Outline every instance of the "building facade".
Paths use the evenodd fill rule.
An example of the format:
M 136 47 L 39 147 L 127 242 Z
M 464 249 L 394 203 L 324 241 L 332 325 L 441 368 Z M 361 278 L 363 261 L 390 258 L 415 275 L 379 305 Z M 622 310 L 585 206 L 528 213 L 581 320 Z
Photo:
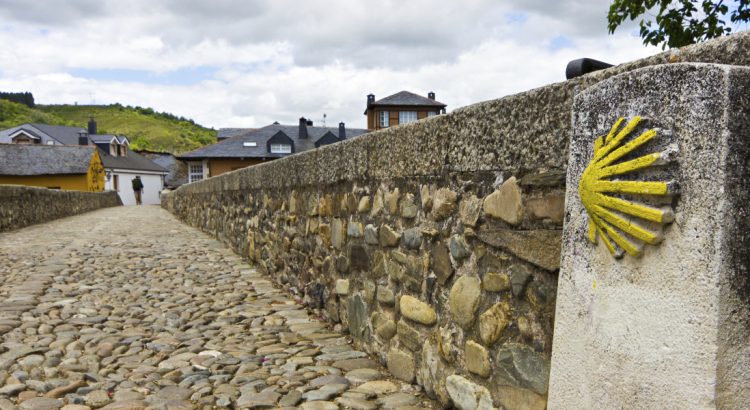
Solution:
M 18 143 L 16 144 L 0 144 L 0 184 L 19 185 L 42 187 L 50 189 L 71 190 L 93 192 L 102 192 L 105 188 L 105 171 L 98 151 L 95 147 L 85 146 L 59 146 Z
M 375 96 L 372 94 L 367 95 L 367 107 L 364 113 L 367 117 L 367 126 L 368 130 L 376 130 L 396 126 L 413 122 L 446 112 L 446 105 L 440 102 L 435 100 L 435 92 L 429 92 L 427 98 L 407 91 L 402 91 L 379 100 L 375 100 Z

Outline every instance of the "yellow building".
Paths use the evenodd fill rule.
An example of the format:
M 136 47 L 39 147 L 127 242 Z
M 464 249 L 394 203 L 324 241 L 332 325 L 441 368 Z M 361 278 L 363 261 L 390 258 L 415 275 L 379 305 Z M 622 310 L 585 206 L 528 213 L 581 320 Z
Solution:
M 0 184 L 21 185 L 41 187 L 55 189 L 99 192 L 104 190 L 104 183 L 105 171 L 96 146 L 27 145 L 23 144 L 0 144 Z

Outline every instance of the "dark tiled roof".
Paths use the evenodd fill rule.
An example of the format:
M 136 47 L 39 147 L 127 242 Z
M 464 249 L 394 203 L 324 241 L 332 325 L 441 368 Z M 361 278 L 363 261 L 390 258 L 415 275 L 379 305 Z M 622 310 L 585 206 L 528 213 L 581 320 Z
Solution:
M 129 149 L 128 149 L 126 157 L 116 157 L 109 155 L 109 152 L 100 149 L 99 151 L 104 167 L 111 169 L 118 169 L 140 171 L 160 172 L 167 173 L 168 170 L 145 157 Z
M 59 126 L 33 123 L 32 126 L 53 138 L 63 145 L 77 145 L 80 132 L 81 133 L 86 133 L 87 131 L 80 127 Z
M 177 158 L 184 159 L 223 158 L 276 158 L 286 156 L 291 154 L 272 154 L 268 152 L 267 141 L 281 131 L 293 140 L 295 148 L 294 153 L 315 149 L 315 144 L 326 132 L 331 132 L 338 137 L 338 128 L 307 126 L 308 138 L 304 139 L 299 139 L 299 125 L 290 125 L 273 124 L 254 130 L 248 131 L 242 134 L 196 150 L 183 154 Z M 345 137 L 350 138 L 364 134 L 368 130 L 347 128 Z M 250 143 L 255 142 L 256 146 L 245 146 L 244 143 Z
M 26 123 L 18 126 L 2 130 L 0 130 L 0 143 L 11 143 L 9 135 L 21 129 L 35 136 L 42 138 L 42 144 L 47 144 L 50 139 L 55 141 L 57 144 L 68 145 L 78 145 L 78 137 L 81 132 L 86 133 L 85 129 L 78 127 L 59 126 L 33 123 Z
M 256 130 L 252 128 L 221 128 L 218 130 L 217 139 L 221 140 L 237 136 L 245 133 L 251 131 Z
M 406 91 L 400 91 L 400 92 L 373 102 L 368 106 L 402 106 L 406 105 L 423 106 L 446 107 L 446 104 L 441 103 L 441 102 Z
M 43 175 L 78 174 L 86 174 L 88 170 L 95 147 L 91 146 L 66 146 L 14 144 L 0 144 L 0 175 L 24 176 Z

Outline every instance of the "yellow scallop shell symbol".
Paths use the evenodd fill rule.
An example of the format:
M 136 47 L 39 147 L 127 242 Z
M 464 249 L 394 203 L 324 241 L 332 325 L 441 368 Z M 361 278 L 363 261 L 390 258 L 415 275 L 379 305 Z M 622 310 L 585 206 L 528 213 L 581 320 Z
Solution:
M 666 196 L 675 194 L 676 186 L 674 182 L 637 181 L 627 180 L 612 180 L 619 176 L 658 165 L 663 165 L 674 160 L 677 151 L 673 147 L 663 152 L 655 152 L 622 162 L 618 161 L 657 136 L 657 130 L 650 129 L 625 143 L 625 141 L 641 121 L 641 117 L 635 117 L 621 128 L 625 118 L 619 118 L 606 136 L 601 136 L 595 140 L 593 158 L 583 173 L 579 185 L 579 195 L 589 217 L 588 238 L 592 243 L 597 243 L 597 237 L 601 237 L 606 247 L 614 257 L 622 257 L 623 251 L 633 256 L 641 256 L 643 244 L 657 245 L 663 238 L 661 231 L 662 226 L 673 221 L 674 214 L 671 208 L 660 208 L 623 199 L 622 196 Z

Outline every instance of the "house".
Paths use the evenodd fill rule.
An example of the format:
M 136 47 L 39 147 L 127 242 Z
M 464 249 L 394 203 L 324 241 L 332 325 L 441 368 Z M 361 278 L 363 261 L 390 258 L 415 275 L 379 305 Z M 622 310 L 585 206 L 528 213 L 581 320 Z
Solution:
M 284 125 L 276 123 L 257 129 L 246 129 L 244 133 L 235 132 L 234 136 L 226 138 L 217 143 L 181 155 L 177 158 L 184 161 L 188 164 L 188 181 L 192 182 L 256 164 L 327 145 L 364 134 L 368 130 L 360 129 L 346 129 L 345 124 L 340 122 L 338 128 L 320 127 L 313 126 L 313 122 L 302 117 L 297 125 Z
M 182 161 L 178 160 L 174 155 L 170 153 L 145 150 L 136 150 L 137 153 L 149 159 L 167 170 L 168 172 L 164 180 L 164 187 L 170 189 L 175 189 L 180 186 L 187 183 L 188 177 L 187 165 Z
M 376 130 L 395 126 L 412 122 L 442 113 L 445 113 L 446 108 L 446 104 L 436 101 L 434 92 L 429 92 L 427 98 L 407 91 L 400 91 L 400 92 L 376 101 L 373 94 L 367 95 L 367 107 L 364 113 L 367 117 L 367 128 L 370 130 Z
M 105 171 L 99 154 L 99 150 L 92 146 L 84 146 L 42 145 L 22 143 L 14 144 L 0 144 L 0 184 L 23 185 L 55 189 L 97 192 L 103 191 L 105 186 Z
M 139 175 L 144 185 L 142 200 L 143 204 L 160 204 L 160 193 L 164 185 L 164 179 L 168 171 L 154 162 L 130 149 L 127 137 L 108 134 L 97 134 L 97 123 L 91 118 L 87 128 L 28 123 L 0 131 L 0 143 L 19 145 L 72 146 L 90 146 L 98 148 L 98 154 L 104 169 L 105 176 L 104 189 L 117 191 L 123 204 L 128 205 L 135 205 L 135 197 L 130 181 Z

